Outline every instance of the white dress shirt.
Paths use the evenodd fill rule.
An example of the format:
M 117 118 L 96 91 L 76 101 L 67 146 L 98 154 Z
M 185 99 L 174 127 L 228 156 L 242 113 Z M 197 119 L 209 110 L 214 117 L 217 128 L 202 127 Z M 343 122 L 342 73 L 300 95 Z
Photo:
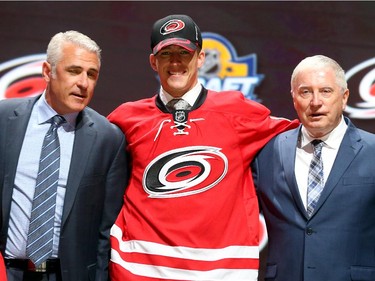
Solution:
M 296 150 L 295 173 L 296 179 L 302 201 L 306 209 L 307 203 L 307 194 L 308 174 L 310 163 L 312 159 L 313 153 L 313 148 L 310 142 L 315 139 L 311 137 L 302 125 L 300 140 Z M 326 183 L 334 162 L 341 143 L 347 128 L 347 125 L 342 117 L 341 121 L 337 127 L 327 135 L 321 138 L 320 139 L 324 142 L 322 150 L 323 169 L 324 177 L 324 182 Z

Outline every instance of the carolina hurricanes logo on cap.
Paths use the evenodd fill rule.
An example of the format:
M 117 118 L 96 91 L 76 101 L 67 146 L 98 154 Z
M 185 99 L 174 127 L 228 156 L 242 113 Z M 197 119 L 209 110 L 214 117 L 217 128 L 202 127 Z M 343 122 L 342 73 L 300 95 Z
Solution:
M 160 29 L 160 33 L 163 35 L 165 35 L 182 30 L 185 26 L 185 24 L 182 20 L 174 19 L 165 23 Z

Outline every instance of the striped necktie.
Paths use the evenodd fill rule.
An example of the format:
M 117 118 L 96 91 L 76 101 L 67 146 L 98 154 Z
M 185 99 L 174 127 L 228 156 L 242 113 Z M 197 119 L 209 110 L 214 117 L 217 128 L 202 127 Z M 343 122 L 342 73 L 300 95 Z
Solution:
M 53 243 L 53 231 L 58 181 L 59 177 L 60 157 L 60 146 L 57 131 L 58 127 L 66 120 L 61 116 L 57 115 L 50 119 L 51 125 L 45 136 L 43 144 L 39 163 L 39 167 L 33 201 L 28 235 L 26 252 L 27 256 L 31 259 L 35 266 L 39 265 L 51 256 Z
M 307 203 L 307 211 L 310 217 L 315 208 L 320 197 L 320 195 L 324 187 L 323 164 L 321 156 L 321 153 L 323 145 L 323 141 L 319 140 L 313 140 L 311 143 L 314 149 L 312 161 L 311 160 L 308 176 L 308 180 Z

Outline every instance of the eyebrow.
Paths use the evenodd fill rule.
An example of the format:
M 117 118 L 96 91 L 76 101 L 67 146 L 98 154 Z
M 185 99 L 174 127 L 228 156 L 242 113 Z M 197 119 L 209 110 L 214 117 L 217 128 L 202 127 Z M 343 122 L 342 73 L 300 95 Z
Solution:
M 83 70 L 83 67 L 76 65 L 71 65 L 69 66 L 68 66 L 64 69 L 78 69 Z M 99 69 L 95 68 L 89 68 L 88 71 L 93 71 L 97 73 L 99 73 Z

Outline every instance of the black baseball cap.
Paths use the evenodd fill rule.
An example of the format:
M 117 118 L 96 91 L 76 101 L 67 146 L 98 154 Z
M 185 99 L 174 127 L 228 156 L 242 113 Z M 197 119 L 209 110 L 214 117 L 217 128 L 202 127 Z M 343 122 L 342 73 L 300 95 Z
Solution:
M 190 51 L 195 51 L 198 47 L 202 48 L 202 38 L 201 33 L 199 28 L 196 24 L 189 16 L 185 15 L 170 15 L 161 19 L 160 19 L 154 23 L 151 35 L 151 49 L 153 54 L 157 53 L 163 48 L 170 45 L 177 45 L 182 47 Z

